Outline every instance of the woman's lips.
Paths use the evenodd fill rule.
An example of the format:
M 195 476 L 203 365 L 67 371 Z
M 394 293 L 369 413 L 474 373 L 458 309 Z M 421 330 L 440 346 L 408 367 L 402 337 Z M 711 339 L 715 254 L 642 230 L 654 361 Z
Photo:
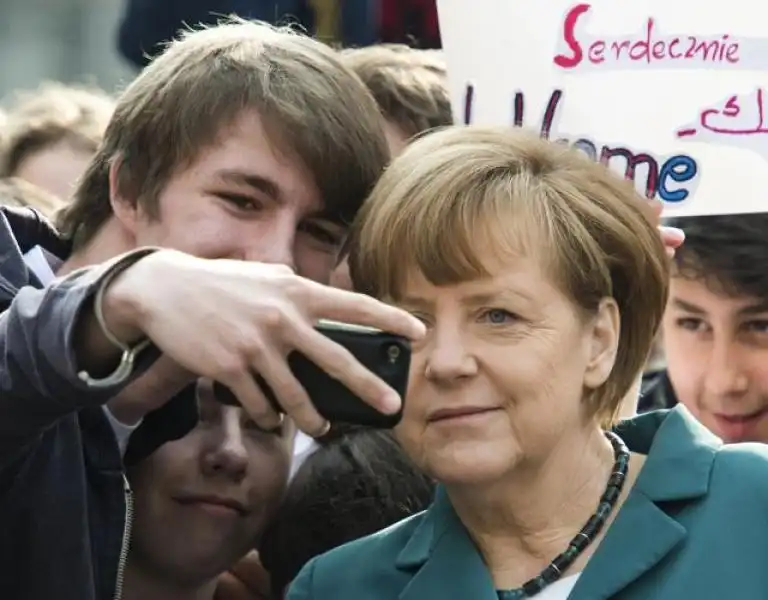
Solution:
M 450 422 L 469 419 L 487 414 L 499 410 L 497 407 L 489 407 L 463 406 L 462 407 L 444 408 L 434 412 L 428 417 L 428 422 L 433 423 Z

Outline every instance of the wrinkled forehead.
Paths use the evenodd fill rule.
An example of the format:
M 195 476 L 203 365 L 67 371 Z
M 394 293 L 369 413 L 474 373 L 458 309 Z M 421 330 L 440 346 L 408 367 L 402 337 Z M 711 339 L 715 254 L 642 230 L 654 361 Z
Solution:
M 566 296 L 555 279 L 551 277 L 545 265 L 533 255 L 500 251 L 478 256 L 482 270 L 477 275 L 446 283 L 438 284 L 428 280 L 424 273 L 414 267 L 408 268 L 404 274 L 398 297 L 385 299 L 391 303 L 411 311 L 434 313 L 444 308 L 451 310 L 459 307 L 463 309 L 507 305 L 511 302 L 520 309 L 526 307 L 533 308 L 547 305 L 556 298 Z

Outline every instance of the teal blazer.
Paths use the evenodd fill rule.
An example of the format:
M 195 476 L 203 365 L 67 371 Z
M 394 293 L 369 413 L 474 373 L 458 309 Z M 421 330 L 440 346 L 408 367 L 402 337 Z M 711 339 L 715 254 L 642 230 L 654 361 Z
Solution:
M 768 444 L 738 444 L 725 446 L 681 406 L 672 410 L 648 413 L 622 423 L 617 429 L 631 450 L 648 456 L 632 491 L 572 590 L 568 600 L 768 600 Z M 497 600 L 493 582 L 482 558 L 453 509 L 444 490 L 439 489 L 432 507 L 381 532 L 344 545 L 310 561 L 289 588 L 287 600 Z

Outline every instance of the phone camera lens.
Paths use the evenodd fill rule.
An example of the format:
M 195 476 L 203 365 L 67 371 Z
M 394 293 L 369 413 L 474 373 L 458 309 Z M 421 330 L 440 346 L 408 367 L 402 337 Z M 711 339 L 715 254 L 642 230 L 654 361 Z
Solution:
M 390 364 L 395 364 L 400 357 L 401 353 L 401 349 L 397 344 L 393 344 L 388 346 L 387 351 L 387 357 Z

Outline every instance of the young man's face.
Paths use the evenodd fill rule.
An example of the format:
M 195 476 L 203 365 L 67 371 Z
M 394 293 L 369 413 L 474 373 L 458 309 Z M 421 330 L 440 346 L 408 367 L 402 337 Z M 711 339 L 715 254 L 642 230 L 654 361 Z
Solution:
M 257 112 L 244 112 L 231 128 L 223 132 L 218 143 L 204 150 L 194 163 L 171 178 L 159 199 L 160 214 L 158 219 L 149 219 L 140 208 L 117 216 L 140 245 L 152 245 L 172 248 L 205 258 L 227 258 L 289 265 L 300 275 L 327 284 L 345 230 L 323 214 L 324 201 L 311 175 L 297 158 L 280 154 L 270 142 Z
M 200 419 L 195 429 L 179 440 L 168 442 L 128 472 L 135 499 L 135 518 L 128 572 L 139 571 L 178 586 L 191 587 L 202 585 L 223 572 L 255 545 L 266 522 L 277 508 L 286 488 L 295 431 L 289 420 L 273 431 L 265 431 L 256 426 L 241 408 L 223 405 L 215 400 L 210 383 L 200 382 L 198 396 Z
M 669 304 L 663 321 L 663 339 L 670 379 L 678 399 L 707 427 L 726 442 L 754 441 L 768 443 L 768 298 L 730 297 L 715 293 L 703 281 L 672 277 Z

